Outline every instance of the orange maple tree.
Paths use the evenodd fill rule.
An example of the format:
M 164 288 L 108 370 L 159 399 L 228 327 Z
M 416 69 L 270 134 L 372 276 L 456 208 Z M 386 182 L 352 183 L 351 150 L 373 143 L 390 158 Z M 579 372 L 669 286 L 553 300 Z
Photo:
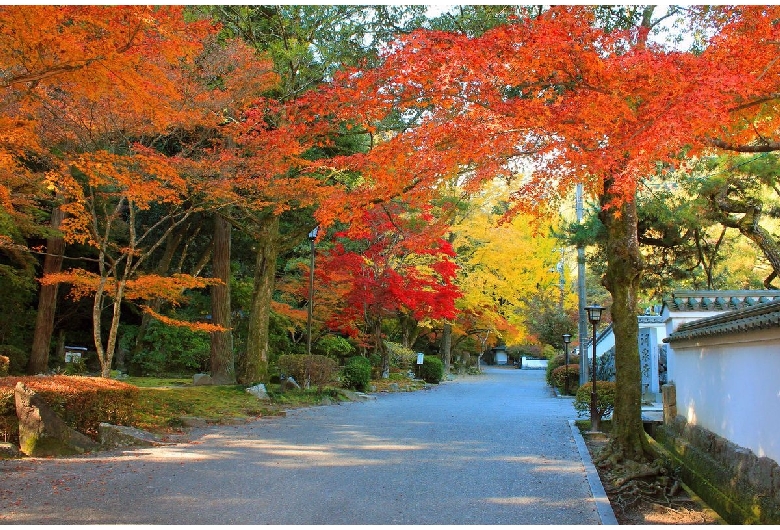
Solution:
M 332 97 L 348 103 L 344 117 L 373 131 L 388 115 L 411 117 L 404 129 L 363 156 L 346 158 L 343 165 L 378 177 L 387 192 L 427 193 L 451 174 L 460 174 L 465 186 L 475 188 L 498 175 L 512 179 L 525 159 L 533 160 L 531 176 L 519 181 L 510 213 L 535 210 L 562 197 L 578 181 L 602 203 L 601 219 L 608 231 L 606 286 L 612 295 L 612 314 L 617 345 L 617 383 L 620 389 L 614 415 L 616 457 L 643 460 L 648 452 L 642 433 L 636 295 L 643 265 L 636 234 L 636 189 L 642 179 L 679 162 L 683 155 L 706 153 L 708 149 L 746 143 L 768 148 L 776 130 L 778 82 L 776 7 L 759 6 L 703 10 L 699 20 L 707 22 L 714 35 L 699 53 L 669 49 L 648 41 L 653 7 L 645 8 L 642 16 L 611 32 L 604 29 L 589 6 L 554 7 L 538 15 L 492 29 L 476 39 L 453 33 L 420 31 L 398 40 L 378 69 L 348 72 L 338 78 Z
M 142 265 L 173 231 L 195 211 L 219 204 L 226 192 L 211 160 L 203 161 L 216 131 L 230 119 L 230 111 L 247 104 L 260 89 L 275 81 L 268 63 L 240 43 L 217 43 L 211 23 L 185 20 L 183 7 L 103 6 L 71 6 L 67 7 L 4 7 L 0 12 L 3 22 L 3 88 L 7 97 L 3 115 L 29 136 L 15 135 L 3 147 L 4 171 L 27 168 L 26 176 L 62 198 L 61 210 L 67 215 L 60 225 L 66 241 L 90 245 L 95 251 L 96 271 L 75 270 L 47 275 L 43 283 L 67 282 L 74 286 L 73 296 L 93 295 L 93 336 L 104 377 L 109 375 L 116 342 L 122 300 L 165 298 L 177 304 L 184 288 L 202 287 L 209 281 L 184 275 L 165 277 L 146 275 Z M 106 306 L 113 309 L 106 337 L 103 332 L 102 315 Z M 46 164 L 24 164 L 32 154 L 44 160 Z M 165 149 L 165 139 L 174 138 L 179 149 Z M 196 329 L 212 329 L 204 324 L 190 323 Z

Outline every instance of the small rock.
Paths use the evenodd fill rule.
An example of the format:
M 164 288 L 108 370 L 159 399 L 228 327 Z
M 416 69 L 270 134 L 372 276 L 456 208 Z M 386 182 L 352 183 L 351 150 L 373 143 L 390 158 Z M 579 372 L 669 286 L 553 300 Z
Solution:
M 212 379 L 210 374 L 199 373 L 201 374 L 194 374 L 193 379 L 193 385 L 199 386 L 200 385 L 212 385 Z
M 245 391 L 255 396 L 259 399 L 264 400 L 271 400 L 267 393 L 265 385 L 261 383 L 251 387 L 247 388 Z
M 300 386 L 294 378 L 290 377 L 288 377 L 282 382 L 282 386 L 283 390 L 300 389 Z
M 98 429 L 102 446 L 109 448 L 136 446 L 146 447 L 155 446 L 164 444 L 160 439 L 151 433 L 136 428 L 125 426 L 120 426 L 107 423 L 100 423 Z
M 7 459 L 13 459 L 21 457 L 22 454 L 17 447 L 13 444 L 9 442 L 0 442 L 0 460 Z
M 400 391 L 400 388 L 398 384 L 396 383 L 391 383 L 389 386 L 389 390 L 392 392 L 396 392 Z

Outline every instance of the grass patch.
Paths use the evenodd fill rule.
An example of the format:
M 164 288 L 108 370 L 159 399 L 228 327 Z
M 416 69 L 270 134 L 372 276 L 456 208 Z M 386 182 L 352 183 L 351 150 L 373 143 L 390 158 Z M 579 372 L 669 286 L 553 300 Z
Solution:
M 217 424 L 228 418 L 245 418 L 263 415 L 272 415 L 280 411 L 272 404 L 266 405 L 254 396 L 246 392 L 244 386 L 177 386 L 171 385 L 161 386 L 158 382 L 149 386 L 139 386 L 139 393 L 134 422 L 136 427 L 154 432 L 166 432 L 173 428 L 181 426 L 183 417 L 197 417 Z
M 278 415 L 288 409 L 321 405 L 326 398 L 335 403 L 347 399 L 334 388 L 289 390 L 281 393 L 279 385 L 266 385 L 270 401 L 262 401 L 247 392 L 244 385 L 230 385 L 220 386 L 202 385 L 194 386 L 191 379 L 179 378 L 130 377 L 123 381 L 139 388 L 138 400 L 134 415 L 133 426 L 152 432 L 167 433 L 180 430 L 184 422 L 182 418 L 193 417 L 200 418 L 209 423 L 217 424 L 236 419 Z M 392 390 L 390 386 L 395 383 L 400 391 L 413 391 L 421 389 L 426 385 L 423 381 L 409 379 L 405 374 L 392 374 L 391 379 L 370 382 L 378 392 Z

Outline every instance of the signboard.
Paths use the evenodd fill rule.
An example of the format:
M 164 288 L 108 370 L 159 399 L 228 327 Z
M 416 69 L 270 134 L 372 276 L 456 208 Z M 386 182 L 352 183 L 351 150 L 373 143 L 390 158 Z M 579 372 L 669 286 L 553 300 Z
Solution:
M 77 347 L 65 346 L 65 363 L 79 362 L 82 358 L 82 354 L 87 352 L 87 347 Z
M 417 365 L 422 365 L 424 362 L 424 354 L 422 353 L 417 353 Z

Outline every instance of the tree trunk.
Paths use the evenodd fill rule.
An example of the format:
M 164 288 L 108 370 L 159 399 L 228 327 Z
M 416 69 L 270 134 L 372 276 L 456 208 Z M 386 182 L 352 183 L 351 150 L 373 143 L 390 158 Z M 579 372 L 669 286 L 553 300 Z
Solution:
M 255 382 L 268 382 L 269 330 L 271 303 L 275 287 L 276 263 L 280 245 L 279 217 L 273 216 L 267 218 L 265 222 L 258 227 L 257 236 L 257 249 L 255 265 L 254 282 L 251 305 L 246 350 L 239 360 L 238 375 L 238 381 L 245 385 Z
M 236 384 L 233 350 L 233 342 L 231 326 L 230 281 L 231 225 L 225 218 L 218 214 L 214 218 L 214 243 L 212 261 L 213 265 L 214 277 L 220 280 L 223 284 L 211 286 L 212 323 L 226 328 L 226 331 L 211 332 L 210 351 L 211 373 L 212 383 L 219 385 Z
M 616 393 L 612 422 L 611 445 L 607 453 L 614 462 L 626 460 L 641 462 L 647 461 L 650 453 L 641 418 L 641 370 L 638 343 L 638 313 L 637 294 L 643 268 L 643 262 L 640 252 L 637 231 L 637 216 L 635 195 L 616 209 L 612 206 L 606 206 L 614 197 L 607 191 L 601 198 L 602 209 L 599 216 L 607 231 L 606 255 L 608 264 L 603 283 L 612 296 L 611 312 L 615 342 Z M 607 181 L 605 189 L 610 185 Z
M 452 325 L 450 322 L 446 321 L 443 326 L 443 330 L 441 342 L 441 352 L 444 364 L 444 373 L 450 373 L 452 347 Z
M 373 322 L 375 353 L 379 355 L 381 359 L 381 379 L 389 379 L 390 369 L 390 354 L 389 350 L 385 345 L 382 336 L 382 321 L 381 317 L 377 317 Z
M 54 327 L 58 289 L 58 284 L 48 284 L 41 286 L 30 358 L 28 362 L 27 373 L 31 375 L 45 372 L 48 366 L 51 338 Z M 65 245 L 63 237 L 53 235 L 47 238 L 47 250 L 43 266 L 43 275 L 60 272 L 62 265 Z M 64 212 L 58 207 L 54 207 L 51 216 L 51 226 L 52 230 L 58 230 L 61 222 L 64 218 Z

